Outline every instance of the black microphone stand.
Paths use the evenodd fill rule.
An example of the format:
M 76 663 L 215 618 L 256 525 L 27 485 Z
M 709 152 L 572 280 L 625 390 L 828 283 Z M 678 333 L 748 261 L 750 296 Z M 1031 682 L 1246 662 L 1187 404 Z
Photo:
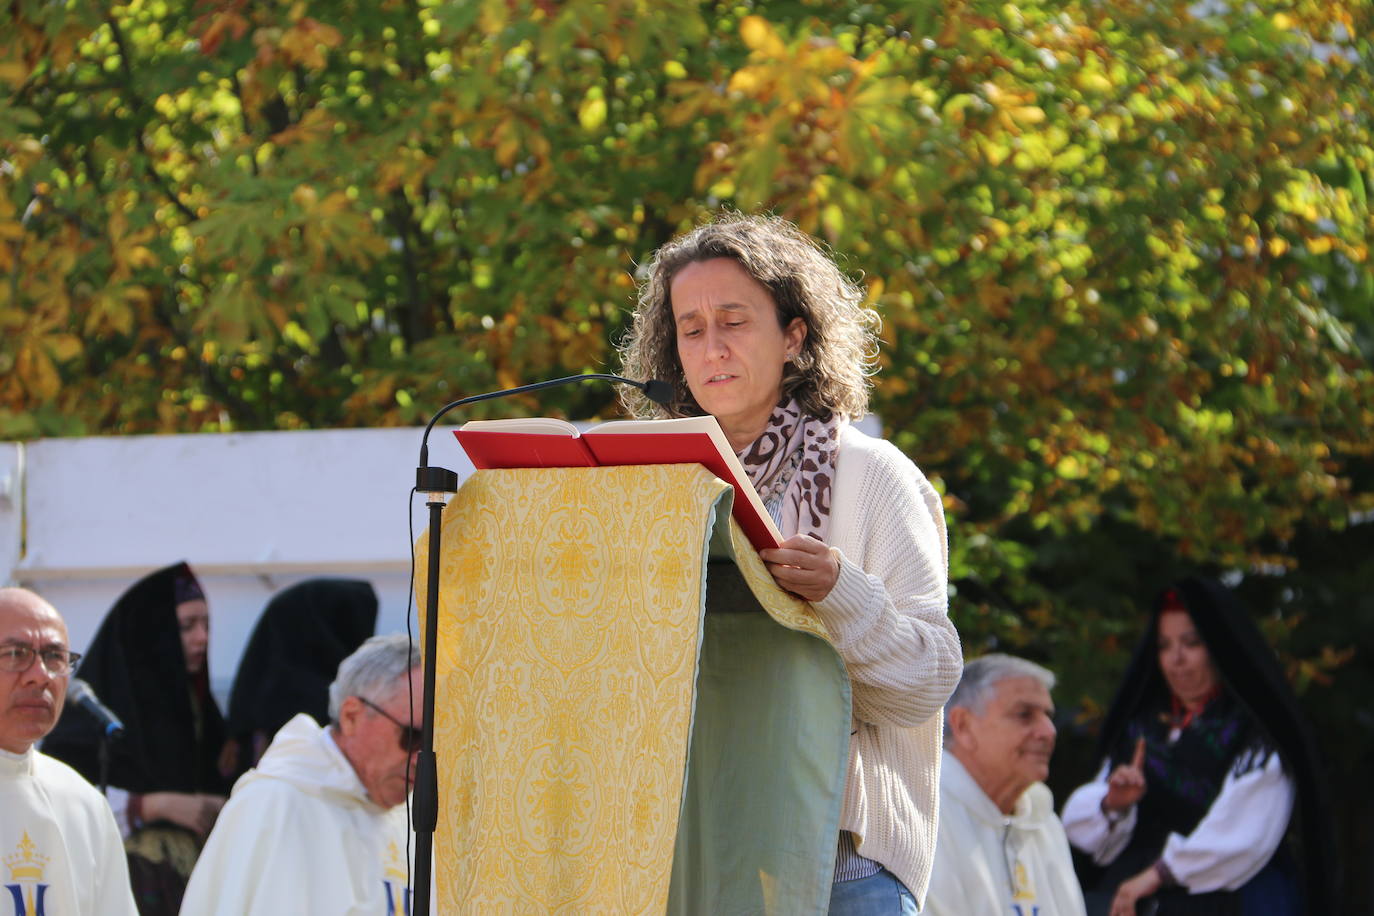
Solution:
M 111 732 L 107 730 L 102 732 L 98 748 L 98 789 L 103 797 L 108 787 L 108 778 L 110 759 L 110 744 L 112 737 Z
M 111 743 L 124 735 L 124 726 L 112 712 L 100 702 L 86 682 L 78 677 L 71 677 L 68 684 L 67 701 L 75 705 L 97 722 L 101 727 L 100 738 L 97 746 L 98 778 L 97 786 L 102 795 L 106 793 L 111 757 Z
M 428 459 L 428 437 L 438 420 L 455 408 L 476 402 L 590 380 L 601 380 L 634 386 L 655 402 L 665 405 L 672 396 L 671 386 L 656 380 L 641 382 L 615 375 L 592 373 L 559 378 L 467 397 L 448 403 L 435 413 L 424 430 L 416 475 L 416 490 L 426 493 L 429 533 L 423 655 L 422 737 L 414 781 L 412 821 L 416 837 L 415 883 L 412 899 L 414 916 L 428 916 L 430 909 L 433 837 L 438 815 L 437 762 L 433 746 L 438 616 L 441 524 L 447 494 L 457 493 L 459 479 L 454 471 L 440 467 L 430 467 Z

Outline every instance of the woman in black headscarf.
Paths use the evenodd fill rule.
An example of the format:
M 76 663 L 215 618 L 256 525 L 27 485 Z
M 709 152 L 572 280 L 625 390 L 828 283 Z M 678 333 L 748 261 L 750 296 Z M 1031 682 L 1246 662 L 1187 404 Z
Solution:
M 230 732 L 238 748 L 240 770 L 255 764 L 278 729 L 297 713 L 306 712 L 322 724 L 328 723 L 328 690 L 340 662 L 354 652 L 375 630 L 378 600 L 372 585 L 362 580 L 318 578 L 304 581 L 277 593 L 266 606 L 250 638 L 236 674 L 230 700 Z
M 224 722 L 209 689 L 207 662 L 209 615 L 203 589 L 184 561 L 151 574 L 130 587 L 109 611 L 76 673 L 123 722 L 126 732 L 110 744 L 107 793 L 125 838 L 136 901 L 142 914 L 175 914 L 196 856 L 231 786 L 230 761 L 226 760 Z M 68 706 L 55 730 L 43 745 L 43 751 L 70 764 L 91 781 L 99 784 L 101 729 L 84 711 Z
M 1099 747 L 1104 763 L 1096 780 L 1077 789 L 1064 805 L 1063 820 L 1071 843 L 1090 858 L 1094 867 L 1082 876 L 1090 913 L 1135 914 L 1137 903 L 1152 902 L 1155 914 L 1325 914 L 1331 912 L 1332 875 L 1330 821 L 1318 773 L 1314 744 L 1274 655 L 1231 591 L 1211 580 L 1189 577 L 1170 588 L 1156 601 L 1150 622 L 1105 721 Z M 1292 826 L 1296 847 L 1285 843 Z

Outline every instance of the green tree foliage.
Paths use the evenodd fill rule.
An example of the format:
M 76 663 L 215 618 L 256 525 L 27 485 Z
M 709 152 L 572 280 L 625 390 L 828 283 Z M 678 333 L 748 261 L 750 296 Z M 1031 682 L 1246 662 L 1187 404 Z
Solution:
M 1333 602 L 1313 597 L 1302 545 L 1326 544 L 1373 510 L 1374 274 L 1370 261 L 1374 175 L 1374 9 L 1365 0 L 865 3 L 796 0 L 733 5 L 682 0 L 340 0 L 92 3 L 15 0 L 3 15 L 0 198 L 0 437 L 418 423 L 447 396 L 612 365 L 637 267 L 658 244 L 720 206 L 779 211 L 841 251 L 885 318 L 883 364 L 874 404 L 892 435 L 942 486 L 951 516 L 954 613 L 972 653 L 994 644 L 1051 658 L 1065 673 L 1064 703 L 1103 704 L 1135 633 L 1140 601 L 1180 568 L 1239 569 L 1300 684 L 1330 691 L 1345 655 L 1333 633 L 1300 622 Z M 606 392 L 586 386 L 503 409 L 556 410 L 583 417 L 614 409 Z

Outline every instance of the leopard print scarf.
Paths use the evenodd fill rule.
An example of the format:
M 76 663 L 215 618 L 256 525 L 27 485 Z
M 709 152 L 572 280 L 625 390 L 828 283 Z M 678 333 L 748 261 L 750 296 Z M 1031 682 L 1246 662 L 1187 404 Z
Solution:
M 738 454 L 761 499 L 767 503 L 781 492 L 782 506 L 779 528 L 784 538 L 806 533 L 825 543 L 829 527 L 840 423 L 836 416 L 826 421 L 803 415 L 795 399 L 787 398 L 774 409 L 766 429 L 752 444 Z

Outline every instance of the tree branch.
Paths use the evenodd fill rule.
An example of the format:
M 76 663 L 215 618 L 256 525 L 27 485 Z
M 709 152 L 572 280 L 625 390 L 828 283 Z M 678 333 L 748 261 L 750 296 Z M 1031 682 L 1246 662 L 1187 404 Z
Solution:
M 127 44 L 114 14 L 107 14 L 106 21 L 110 28 L 120 57 L 120 71 L 123 75 L 123 89 L 137 110 L 146 111 L 151 108 L 133 87 L 134 79 Z M 145 133 L 139 124 L 137 133 L 139 146 L 145 157 L 144 169 L 153 182 L 163 194 L 189 222 L 197 222 L 198 216 L 176 193 L 153 165 L 153 156 L 148 147 Z
M 412 346 L 424 337 L 423 316 L 425 309 L 418 267 L 413 249 L 412 236 L 414 225 L 410 215 L 410 204 L 402 188 L 392 190 L 392 205 L 389 209 L 389 216 L 395 230 L 400 238 L 402 247 L 401 251 L 408 291 L 407 318 L 403 325 L 408 346 Z
M 231 85 L 234 93 L 239 102 L 241 127 L 246 138 L 252 139 L 253 133 L 249 120 L 247 106 L 237 71 L 233 71 L 230 76 Z M 250 150 L 249 159 L 252 173 L 255 178 L 260 177 L 260 172 L 256 157 Z

